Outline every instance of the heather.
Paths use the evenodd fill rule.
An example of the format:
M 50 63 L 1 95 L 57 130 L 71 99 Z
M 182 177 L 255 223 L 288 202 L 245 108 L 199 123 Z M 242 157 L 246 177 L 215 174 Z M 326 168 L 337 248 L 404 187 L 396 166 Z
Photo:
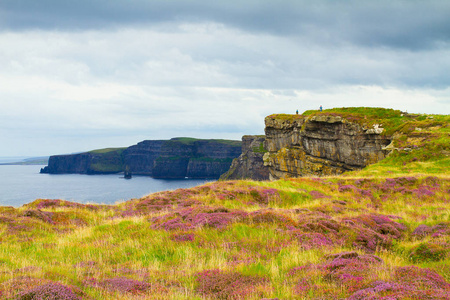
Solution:
M 450 178 L 416 175 L 399 177 L 340 177 L 288 179 L 270 182 L 236 181 L 216 182 L 193 188 L 158 193 L 112 205 L 81 204 L 60 200 L 40 199 L 18 208 L 0 207 L 0 293 L 4 299 L 280 299 L 447 299 L 450 292 Z
M 339 116 L 368 128 L 378 124 L 386 130 L 382 134 L 393 135 L 390 156 L 359 171 L 345 173 L 341 176 L 293 178 L 268 182 L 246 181 L 218 181 L 193 188 L 162 192 L 112 205 L 81 204 L 57 199 L 39 199 L 18 208 L 0 206 L 0 299 L 301 299 L 450 299 L 450 197 L 448 116 L 413 115 L 387 109 L 349 108 L 305 112 L 306 115 L 329 114 Z M 276 115 L 287 120 L 298 116 Z M 181 143 L 189 145 L 191 140 L 182 138 Z

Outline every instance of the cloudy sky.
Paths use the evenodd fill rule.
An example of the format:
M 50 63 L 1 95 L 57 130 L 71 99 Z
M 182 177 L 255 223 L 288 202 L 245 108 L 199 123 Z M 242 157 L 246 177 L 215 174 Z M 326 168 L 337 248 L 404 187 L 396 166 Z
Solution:
M 264 130 L 264 117 L 273 113 L 291 113 L 310 109 L 352 106 L 387 107 L 415 113 L 450 114 L 450 0 L 385 0 L 373 1 L 269 0 L 221 1 L 185 0 L 0 0 L 0 156 L 34 156 L 77 152 L 106 147 L 129 146 L 145 139 L 166 139 L 179 136 L 240 139 L 243 134 L 262 134 Z

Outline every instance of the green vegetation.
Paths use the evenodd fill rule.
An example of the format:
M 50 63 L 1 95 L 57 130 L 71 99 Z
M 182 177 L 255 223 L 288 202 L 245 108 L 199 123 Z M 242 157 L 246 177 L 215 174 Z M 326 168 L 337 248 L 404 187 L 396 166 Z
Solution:
M 176 138 L 173 138 L 167 142 L 177 142 L 186 145 L 191 145 L 197 142 L 201 141 L 206 142 L 210 142 L 219 143 L 232 146 L 239 146 L 241 145 L 241 141 L 235 140 L 215 139 L 201 139 L 186 137 L 180 137 Z
M 1 232 L 0 265 L 0 291 L 5 299 L 15 299 L 19 294 L 33 293 L 38 287 L 49 286 L 83 299 L 136 299 L 140 297 L 155 299 L 256 299 L 266 298 L 295 299 L 334 299 L 350 297 L 376 284 L 381 286 L 375 296 L 414 300 L 417 295 L 443 300 L 450 290 L 446 282 L 450 282 L 450 205 L 448 201 L 450 177 L 410 176 L 387 178 L 304 178 L 266 182 L 241 181 L 217 182 L 194 188 L 158 193 L 110 206 L 78 204 L 59 200 L 37 200 L 20 208 L 0 207 Z M 408 282 L 408 276 L 415 276 L 419 282 Z M 381 284 L 396 287 L 383 290 Z
M 448 116 L 429 116 L 397 117 L 395 111 L 355 109 L 354 114 L 376 112 L 394 116 L 393 124 L 401 119 L 405 130 L 394 138 L 396 150 L 386 159 L 363 170 L 333 177 L 288 179 L 269 182 L 241 181 L 220 181 L 193 188 L 157 193 L 113 205 L 87 205 L 58 200 L 37 200 L 20 208 L 0 207 L 0 296 L 5 299 L 33 299 L 39 295 L 44 299 L 256 299 L 269 298 L 292 299 L 447 299 L 450 292 L 450 184 L 448 150 Z M 420 124 L 421 131 L 408 128 Z
M 227 163 L 231 163 L 233 159 L 234 158 L 222 158 L 224 159 L 219 158 L 203 157 L 194 157 L 189 160 L 195 162 L 193 161 L 210 162 Z
M 108 153 L 115 152 L 119 154 L 120 154 L 127 148 L 105 148 L 103 149 L 99 149 L 90 151 L 87 153 L 99 154 L 103 154 Z
M 117 173 L 123 171 L 123 161 L 122 152 L 127 148 L 106 148 L 108 149 L 103 149 L 95 150 L 88 153 L 93 154 L 92 162 L 90 166 L 90 173 Z
M 301 115 L 289 115 L 285 114 L 268 116 L 271 118 L 291 122 L 320 115 L 329 116 L 339 116 L 347 121 L 359 124 L 362 128 L 370 129 L 377 125 L 385 130 L 380 134 L 392 137 L 392 150 L 389 156 L 376 164 L 371 165 L 358 172 L 346 173 L 342 176 L 386 176 L 384 177 L 406 175 L 413 173 L 418 174 L 432 174 L 437 175 L 446 173 L 450 165 L 450 115 L 407 114 L 398 110 L 379 108 L 357 107 L 337 108 L 320 111 L 306 111 Z
M 260 143 L 259 147 L 253 147 L 253 152 L 258 153 L 264 153 L 269 152 L 265 149 L 264 144 L 265 143 Z

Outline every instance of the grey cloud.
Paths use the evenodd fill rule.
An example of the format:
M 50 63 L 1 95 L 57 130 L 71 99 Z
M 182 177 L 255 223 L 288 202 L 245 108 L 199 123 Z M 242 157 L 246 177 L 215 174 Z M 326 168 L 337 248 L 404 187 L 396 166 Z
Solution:
M 141 140 L 187 136 L 206 138 L 239 138 L 244 134 L 260 134 L 263 130 L 265 116 L 274 113 L 286 113 L 323 107 L 362 106 L 382 106 L 414 112 L 445 113 L 449 111 L 450 57 L 447 14 L 450 1 L 355 1 L 203 1 L 198 0 L 156 1 L 131 0 L 127 1 L 0 0 L 0 127 L 1 145 L 17 144 L 4 150 L 14 154 L 50 154 L 132 144 Z M 40 137 L 42 150 L 33 153 L 21 149 L 32 149 Z
M 377 46 L 412 49 L 426 49 L 449 43 L 450 22 L 448 16 L 450 9 L 450 2 L 443 0 L 420 1 L 402 0 L 363 1 L 359 0 L 345 1 L 333 1 L 329 0 L 315 1 L 282 0 L 276 1 L 219 1 L 185 0 L 172 1 L 158 0 L 153 1 L 135 0 L 128 1 L 58 0 L 5 0 L 0 3 L 0 12 L 3 16 L 0 26 L 3 30 L 25 30 L 30 29 L 75 30 L 117 28 L 124 26 L 149 25 L 163 25 L 169 23 L 189 22 L 193 23 L 210 22 L 221 23 L 244 31 L 257 32 L 298 38 L 302 43 L 306 39 L 312 42 L 330 44 L 352 43 L 369 47 Z
M 366 85 L 445 88 L 450 85 L 450 50 L 446 48 L 437 48 L 424 51 L 413 51 L 383 47 L 363 47 L 352 44 L 327 46 L 298 43 L 289 38 L 271 35 L 251 34 L 212 24 L 184 25 L 179 31 L 163 32 L 153 29 L 125 29 L 113 31 L 51 32 L 47 31 L 0 34 L 0 48 L 0 62 L 4 74 L 9 77 L 18 74 L 61 80 L 74 85 L 113 83 L 136 86 L 178 87 L 208 87 L 273 89 L 299 89 L 318 90 L 337 85 Z M 172 98 L 183 97 L 182 92 Z

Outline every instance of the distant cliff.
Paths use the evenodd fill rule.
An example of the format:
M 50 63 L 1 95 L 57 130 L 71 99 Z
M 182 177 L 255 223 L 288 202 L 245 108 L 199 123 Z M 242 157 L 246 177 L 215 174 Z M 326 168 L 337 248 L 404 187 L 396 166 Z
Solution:
M 50 156 L 48 162 L 48 166 L 41 169 L 41 173 L 58 174 L 72 173 L 85 174 L 104 174 L 117 173 L 123 171 L 123 159 L 122 155 L 124 148 L 110 148 L 83 153 L 66 155 L 58 155 Z
M 267 151 L 264 145 L 265 143 L 265 136 L 255 136 L 247 135 L 242 137 L 242 153 L 239 157 L 234 159 L 229 170 L 220 177 L 220 180 L 234 180 L 241 179 L 264 180 L 269 180 L 269 168 L 264 165 L 263 156 Z
M 41 173 L 59 174 L 68 173 L 91 174 L 106 174 L 123 172 L 126 168 L 134 175 L 147 175 L 156 178 L 216 178 L 228 170 L 233 159 L 239 156 L 241 152 L 241 142 L 232 140 L 205 140 L 189 138 L 175 138 L 170 140 L 146 140 L 128 148 L 106 149 L 71 155 L 56 155 L 49 158 L 48 166 L 41 169 Z
M 220 175 L 227 171 L 231 164 L 232 160 L 240 155 L 241 151 L 241 142 L 230 140 L 205 140 L 186 138 L 177 138 L 166 141 L 144 141 L 126 149 L 123 154 L 124 160 L 124 164 L 129 166 L 130 170 L 133 174 L 148 175 L 157 178 L 219 178 Z
M 346 171 L 361 169 L 386 157 L 389 152 L 385 147 L 391 143 L 391 136 L 386 134 L 380 124 L 372 124 L 373 120 L 360 120 L 351 115 L 347 118 L 339 115 L 327 113 L 312 115 L 272 115 L 265 118 L 266 147 L 268 152 L 264 157 L 265 165 L 269 167 L 270 179 L 276 179 L 289 177 L 310 176 L 318 176 L 340 174 Z

